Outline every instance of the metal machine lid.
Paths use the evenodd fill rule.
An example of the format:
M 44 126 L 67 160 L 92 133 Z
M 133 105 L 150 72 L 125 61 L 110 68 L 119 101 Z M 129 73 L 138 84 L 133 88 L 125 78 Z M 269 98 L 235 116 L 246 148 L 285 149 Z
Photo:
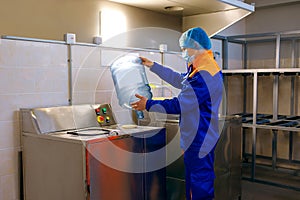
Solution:
M 100 125 L 96 122 L 96 117 L 94 109 L 92 105 L 75 105 L 73 106 L 63 106 L 55 107 L 41 108 L 37 108 L 31 109 L 31 117 L 34 125 L 36 126 L 38 134 L 45 134 L 58 131 L 69 130 L 79 129 L 91 127 L 96 127 Z

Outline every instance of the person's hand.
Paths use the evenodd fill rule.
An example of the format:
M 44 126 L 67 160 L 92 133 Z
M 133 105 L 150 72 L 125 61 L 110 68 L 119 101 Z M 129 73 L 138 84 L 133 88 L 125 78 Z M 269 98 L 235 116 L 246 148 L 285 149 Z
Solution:
M 140 57 L 142 61 L 142 64 L 150 68 L 152 67 L 154 63 L 150 60 L 144 57 Z
M 141 111 L 146 109 L 146 103 L 148 99 L 145 97 L 138 94 L 135 94 L 136 97 L 140 99 L 139 101 L 131 103 L 131 107 L 135 110 Z

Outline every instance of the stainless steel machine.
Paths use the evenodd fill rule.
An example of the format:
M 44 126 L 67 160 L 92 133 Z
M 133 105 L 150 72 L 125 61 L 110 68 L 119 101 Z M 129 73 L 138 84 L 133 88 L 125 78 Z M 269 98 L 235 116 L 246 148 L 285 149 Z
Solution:
M 166 173 L 165 162 L 166 156 L 164 148 L 166 141 L 165 128 L 142 126 L 123 126 L 116 124 L 109 104 L 101 105 L 81 105 L 44 108 L 21 109 L 22 125 L 22 144 L 24 196 L 26 200 L 84 200 L 88 199 L 95 200 L 162 200 L 166 199 Z
M 216 176 L 215 183 L 215 200 L 234 200 L 241 199 L 242 194 L 241 191 L 241 177 L 242 163 L 241 154 L 242 120 L 240 116 L 225 116 L 219 118 L 220 137 L 215 150 L 215 172 Z M 141 124 L 146 125 L 162 127 L 166 127 L 167 140 L 167 144 L 174 140 L 178 143 L 170 148 L 167 147 L 167 163 L 172 163 L 167 166 L 167 200 L 185 200 L 185 184 L 184 165 L 183 156 L 178 157 L 174 162 L 172 162 L 174 153 L 181 151 L 179 145 L 179 123 L 178 116 L 174 115 L 162 115 L 155 113 L 150 113 L 144 120 L 140 121 Z

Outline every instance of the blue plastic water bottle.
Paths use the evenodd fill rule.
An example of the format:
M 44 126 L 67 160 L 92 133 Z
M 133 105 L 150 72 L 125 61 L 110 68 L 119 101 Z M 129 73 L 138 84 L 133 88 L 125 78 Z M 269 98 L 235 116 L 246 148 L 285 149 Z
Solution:
M 144 66 L 142 64 L 142 60 L 136 55 L 129 54 L 119 58 L 115 61 L 113 63 L 110 68 L 119 103 L 122 108 L 132 109 L 130 104 L 139 100 L 134 94 L 138 94 L 144 96 L 149 99 L 153 98 L 152 97 L 151 89 L 148 82 Z M 139 119 L 144 119 L 143 111 L 136 111 L 137 117 Z

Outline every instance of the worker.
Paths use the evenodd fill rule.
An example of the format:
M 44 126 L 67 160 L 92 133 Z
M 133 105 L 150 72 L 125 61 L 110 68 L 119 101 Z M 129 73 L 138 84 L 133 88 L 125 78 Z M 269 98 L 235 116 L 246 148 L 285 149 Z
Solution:
M 186 61 L 187 73 L 179 73 L 170 68 L 161 65 L 146 58 L 141 57 L 143 64 L 162 79 L 181 90 L 178 96 L 171 99 L 159 100 L 148 99 L 138 94 L 135 95 L 140 100 L 131 104 L 132 108 L 136 110 L 146 110 L 150 112 L 160 112 L 170 114 L 180 114 L 180 119 L 179 123 L 180 129 L 180 146 L 183 150 L 184 154 L 185 178 L 186 184 L 186 200 L 209 200 L 214 198 L 214 181 L 215 177 L 214 168 L 214 150 L 219 137 L 218 122 L 218 112 L 223 90 L 223 80 L 222 73 L 218 65 L 214 59 L 211 49 L 211 42 L 205 31 L 202 28 L 196 27 L 188 30 L 182 34 L 179 40 L 179 45 L 182 50 L 182 56 Z

